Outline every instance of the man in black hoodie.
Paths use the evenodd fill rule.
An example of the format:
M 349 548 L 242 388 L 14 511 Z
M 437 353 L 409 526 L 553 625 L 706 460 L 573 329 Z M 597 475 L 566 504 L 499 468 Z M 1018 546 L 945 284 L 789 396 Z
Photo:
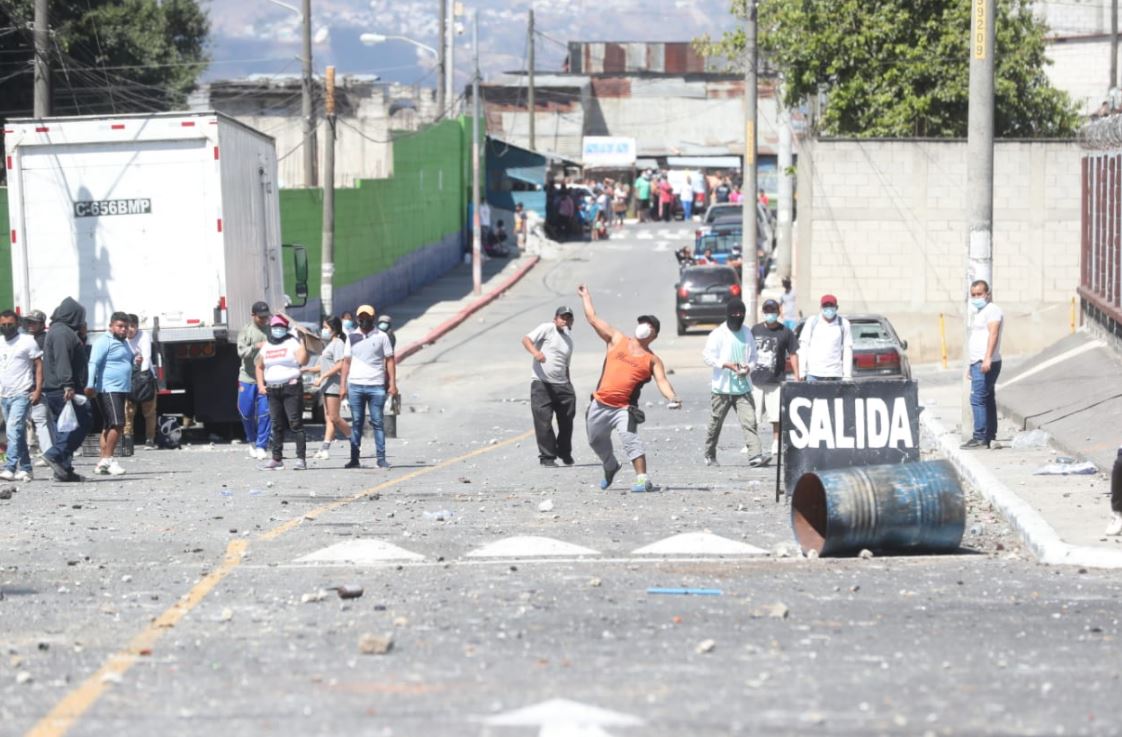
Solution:
M 51 315 L 51 323 L 44 342 L 43 399 L 47 404 L 52 423 L 56 423 L 65 406 L 83 392 L 88 380 L 88 359 L 83 341 L 78 332 L 85 322 L 85 308 L 68 296 Z M 53 469 L 56 481 L 82 481 L 81 476 L 74 472 L 72 464 L 73 453 L 80 447 L 92 424 L 90 404 L 74 401 L 73 406 L 79 427 L 71 432 L 56 432 L 54 445 L 43 454 L 43 460 Z

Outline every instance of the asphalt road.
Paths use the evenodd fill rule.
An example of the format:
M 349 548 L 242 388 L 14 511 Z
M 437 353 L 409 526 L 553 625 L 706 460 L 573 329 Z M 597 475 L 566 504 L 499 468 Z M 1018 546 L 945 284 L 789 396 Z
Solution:
M 0 505 L 0 734 L 7 735 L 485 735 L 656 736 L 758 734 L 1118 734 L 1119 582 L 1116 574 L 1039 566 L 1019 550 L 1004 523 L 972 498 L 964 551 L 952 556 L 814 560 L 794 556 L 786 506 L 773 503 L 774 471 L 747 469 L 739 427 L 726 423 L 718 468 L 700 463 L 709 385 L 699 356 L 705 335 L 673 336 L 674 251 L 688 229 L 641 226 L 607 242 L 569 247 L 561 262 L 544 262 L 510 293 L 401 368 L 406 411 L 389 449 L 393 470 L 343 471 L 344 448 L 304 472 L 261 473 L 239 445 L 195 445 L 179 451 L 142 452 L 124 462 L 128 476 L 70 486 L 35 481 Z M 527 403 L 530 363 L 518 340 L 563 302 L 579 309 L 575 289 L 587 282 L 603 317 L 627 330 L 644 311 L 659 314 L 666 331 L 655 343 L 686 406 L 669 412 L 650 385 L 644 437 L 658 494 L 628 494 L 629 470 L 607 494 L 596 489 L 600 472 L 578 421 L 575 468 L 543 469 L 537 463 Z M 578 317 L 573 371 L 578 397 L 588 397 L 604 355 L 590 328 Z M 650 586 L 718 589 L 721 595 L 684 597 L 648 594 Z M 329 586 L 363 586 L 362 597 L 341 601 Z M 392 635 L 388 654 L 363 654 L 360 639 L 370 650 Z M 677 548 L 641 549 L 690 532 Z

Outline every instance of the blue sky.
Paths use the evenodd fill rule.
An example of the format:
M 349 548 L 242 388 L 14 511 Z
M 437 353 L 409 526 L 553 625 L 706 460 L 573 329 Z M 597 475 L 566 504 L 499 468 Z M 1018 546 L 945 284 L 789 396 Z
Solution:
M 561 41 L 686 41 L 706 33 L 716 36 L 735 22 L 728 11 L 728 0 L 571 0 L 564 2 L 533 0 L 480 0 L 474 3 L 464 2 L 466 29 L 457 46 L 458 84 L 468 83 L 467 65 L 470 55 L 470 9 L 478 8 L 480 20 L 480 54 L 484 75 L 523 68 L 526 50 L 526 16 L 533 1 L 538 30 L 550 37 L 537 42 L 537 69 L 558 71 L 565 54 Z M 406 43 L 393 42 L 371 47 L 362 45 L 357 37 L 364 31 L 406 36 L 431 46 L 436 44 L 438 0 L 312 0 L 313 27 L 324 39 L 312 49 L 317 72 L 332 63 L 340 74 L 377 74 L 387 80 L 434 85 L 430 55 Z M 211 53 L 213 61 L 204 78 L 208 80 L 234 78 L 256 73 L 295 74 L 300 72 L 299 15 L 266 0 L 211 0 L 208 5 L 212 26 Z M 298 6 L 301 0 L 284 0 Z

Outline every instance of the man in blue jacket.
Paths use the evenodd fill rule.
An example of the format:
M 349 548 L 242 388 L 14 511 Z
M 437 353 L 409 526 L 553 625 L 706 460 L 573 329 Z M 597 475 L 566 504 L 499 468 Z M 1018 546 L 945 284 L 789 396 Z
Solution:
M 102 335 L 94 345 L 90 357 L 88 375 L 88 388 L 93 390 L 103 418 L 103 427 L 100 439 L 100 459 L 94 470 L 94 474 L 119 476 L 125 474 L 125 470 L 114 460 L 114 452 L 123 432 L 126 419 L 125 404 L 129 396 L 134 363 L 139 364 L 139 354 L 135 354 L 127 342 L 129 319 L 125 312 L 114 312 L 111 316 L 108 332 Z

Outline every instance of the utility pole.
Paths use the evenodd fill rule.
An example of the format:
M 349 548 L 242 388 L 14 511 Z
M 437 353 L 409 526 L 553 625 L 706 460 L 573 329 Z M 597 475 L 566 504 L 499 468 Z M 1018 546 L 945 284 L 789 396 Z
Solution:
M 747 0 L 747 13 L 745 31 L 745 135 L 742 196 L 743 239 L 742 248 L 742 292 L 746 307 L 747 320 L 753 325 L 757 319 L 757 286 L 759 266 L 757 248 L 757 116 L 758 94 L 757 71 L 757 0 Z
M 437 89 L 437 103 L 438 117 L 446 116 L 446 79 L 445 72 L 447 61 L 446 31 L 447 25 L 447 0 L 439 0 L 438 34 Z
M 535 31 L 534 12 L 532 7 L 529 11 L 528 32 L 528 119 L 529 123 L 528 148 L 532 151 L 536 149 L 535 94 Z
M 479 69 L 478 36 L 478 11 L 473 9 L 472 47 L 474 59 L 472 83 L 473 116 L 472 131 L 472 175 L 473 179 L 472 192 L 473 214 L 472 259 L 473 294 L 478 295 L 482 293 L 481 278 L 481 248 L 482 242 L 480 211 L 481 204 L 480 139 L 480 123 L 481 109 L 479 93 L 480 74 Z
M 317 184 L 317 155 L 315 115 L 313 105 L 313 79 L 311 13 L 311 0 L 303 0 L 302 5 L 303 63 L 302 96 L 304 175 L 304 186 L 314 188 Z
M 322 253 L 321 262 L 321 312 L 325 315 L 333 315 L 334 238 L 335 232 L 335 141 L 336 137 L 335 94 L 335 66 L 327 66 L 325 78 L 325 137 L 324 160 Z
M 455 49 L 456 27 L 456 0 L 448 0 L 447 36 L 444 40 L 446 51 L 446 66 L 445 70 L 446 80 L 445 84 L 446 90 L 446 100 L 450 116 L 454 116 L 457 111 L 457 101 L 459 96 L 457 92 L 455 80 Z
M 971 35 L 970 40 L 967 171 L 968 241 L 964 291 L 956 296 L 965 309 L 963 351 L 963 366 L 969 368 L 969 337 L 973 315 L 967 300 L 970 284 L 977 279 L 986 280 L 993 292 L 992 269 L 994 120 L 994 78 L 995 0 L 971 0 Z M 962 432 L 964 437 L 970 436 L 973 426 L 972 410 L 969 403 L 970 383 L 969 371 L 964 371 L 962 398 Z
M 51 114 L 49 68 L 48 61 L 49 55 L 49 23 L 48 0 L 35 0 L 33 33 L 34 41 L 34 118 L 45 118 Z
M 1118 67 L 1119 35 L 1118 24 L 1119 20 L 1118 9 L 1118 0 L 1112 0 L 1111 7 L 1111 40 L 1110 49 L 1111 53 L 1110 66 L 1110 81 L 1108 90 L 1113 90 L 1117 88 L 1118 84 Z
M 791 276 L 793 215 L 793 178 L 791 171 L 793 164 L 792 135 L 790 113 L 782 98 L 782 87 L 776 90 L 779 129 L 778 134 L 779 145 L 778 158 L 777 248 L 777 270 L 780 278 L 787 278 Z

